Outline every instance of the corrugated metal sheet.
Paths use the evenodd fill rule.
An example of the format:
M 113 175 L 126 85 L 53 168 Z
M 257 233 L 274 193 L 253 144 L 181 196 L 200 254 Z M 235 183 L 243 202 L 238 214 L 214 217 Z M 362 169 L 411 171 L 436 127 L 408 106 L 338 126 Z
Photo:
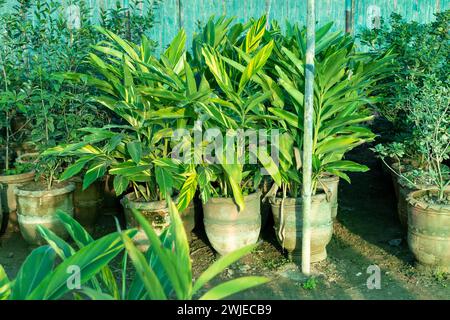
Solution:
M 265 13 L 269 14 L 269 19 L 276 19 L 283 25 L 286 20 L 293 22 L 297 21 L 304 25 L 306 16 L 306 0 L 164 0 L 156 14 L 158 23 L 152 31 L 151 37 L 159 42 L 160 46 L 165 47 L 178 31 L 180 26 L 184 27 L 190 40 L 197 27 L 197 22 L 204 22 L 212 15 L 221 16 L 219 15 L 235 16 L 238 21 L 244 21 L 251 17 L 259 17 Z M 415 20 L 421 22 L 428 22 L 432 20 L 434 12 L 450 9 L 450 0 L 354 0 L 354 21 L 356 30 L 371 23 L 373 17 L 379 14 L 384 17 L 388 17 L 392 12 L 396 12 L 410 20 Z M 322 24 L 331 21 L 335 21 L 335 29 L 345 30 L 345 0 L 316 0 L 316 6 L 318 23 Z M 108 8 L 114 6 L 118 0 L 87 0 L 92 8 L 93 19 L 98 19 L 99 7 Z M 119 0 L 125 7 L 131 0 Z M 64 0 L 63 3 L 76 3 L 76 0 Z M 13 6 L 15 0 L 9 0 L 9 8 Z

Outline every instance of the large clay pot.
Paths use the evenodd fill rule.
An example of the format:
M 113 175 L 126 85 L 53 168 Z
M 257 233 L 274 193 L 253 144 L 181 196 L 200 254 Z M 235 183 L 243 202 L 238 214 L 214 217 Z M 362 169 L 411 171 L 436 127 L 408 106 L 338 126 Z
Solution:
M 336 219 L 337 215 L 338 207 L 338 193 L 339 177 L 332 175 L 323 175 L 319 180 L 318 182 L 317 189 L 324 192 L 326 195 L 327 193 L 328 198 L 331 203 L 331 215 L 333 219 Z
M 82 185 L 82 179 L 79 177 L 73 177 L 70 181 L 74 183 L 76 188 L 75 189 L 73 197 L 74 205 L 74 216 L 77 221 L 90 232 L 94 231 L 95 224 L 100 216 L 104 190 L 101 182 L 95 182 L 90 185 L 86 190 L 83 190 Z
M 14 189 L 18 186 L 28 183 L 34 180 L 35 176 L 35 171 L 14 175 L 0 175 L 0 193 L 2 209 L 3 213 L 5 216 L 4 220 L 7 225 L 8 231 L 18 231 L 18 225 L 16 211 L 17 205 L 16 198 L 14 193 Z
M 410 249 L 420 264 L 446 272 L 450 271 L 450 204 L 443 205 L 426 203 L 423 197 L 428 194 L 437 194 L 437 190 L 418 190 L 410 193 L 407 199 L 408 203 L 408 243 Z M 447 200 L 450 200 L 450 191 L 446 191 Z
M 148 248 L 149 244 L 148 240 L 144 232 L 140 227 L 135 218 L 132 210 L 136 210 L 140 212 L 152 226 L 157 234 L 160 235 L 164 229 L 170 225 L 170 213 L 166 201 L 153 201 L 149 202 L 137 201 L 134 193 L 129 193 L 122 198 L 121 203 L 124 209 L 124 211 L 127 228 L 138 228 L 138 232 L 133 239 L 138 248 L 142 251 L 144 251 Z M 187 209 L 183 211 L 180 215 L 182 219 L 189 242 L 191 239 L 191 233 L 195 225 L 195 213 L 194 204 L 192 201 Z
M 260 192 L 256 192 L 244 197 L 245 207 L 242 211 L 239 211 L 239 207 L 232 198 L 211 198 L 203 205 L 204 221 L 205 230 L 208 238 L 212 246 L 220 255 L 224 255 L 251 244 L 255 244 L 258 240 L 261 228 L 260 198 L 261 196 Z
M 73 216 L 73 192 L 76 186 L 72 183 L 55 183 L 51 190 L 47 190 L 45 186 L 36 182 L 32 182 L 15 188 L 15 192 L 17 199 L 17 214 L 20 230 L 23 237 L 30 245 L 42 245 L 46 243 L 37 230 L 37 226 L 43 226 L 54 232 L 55 234 L 64 239 L 68 239 L 68 233 L 56 215 L 57 211 L 61 210 L 69 215 Z
M 272 211 L 275 223 L 275 229 L 279 243 L 282 247 L 288 251 L 289 257 L 293 261 L 297 262 L 301 261 L 303 215 L 302 212 L 302 198 L 285 198 L 284 201 L 280 198 L 271 198 Z M 311 262 L 318 262 L 326 259 L 327 255 L 326 247 L 332 238 L 333 230 L 333 221 L 331 217 L 331 201 L 327 200 L 326 194 L 317 194 L 312 196 L 311 213 L 311 227 L 312 231 L 311 236 Z

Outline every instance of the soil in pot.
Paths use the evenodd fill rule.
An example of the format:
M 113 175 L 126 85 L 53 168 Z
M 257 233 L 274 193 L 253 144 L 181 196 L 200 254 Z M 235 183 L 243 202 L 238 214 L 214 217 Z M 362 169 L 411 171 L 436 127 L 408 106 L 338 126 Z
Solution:
M 336 219 L 337 215 L 338 207 L 338 193 L 339 177 L 332 175 L 330 175 L 326 174 L 321 177 L 318 182 L 317 187 L 318 190 L 325 193 L 327 195 L 328 199 L 331 203 L 331 215 L 333 219 Z
M 245 207 L 241 212 L 239 208 L 232 198 L 210 198 L 207 203 L 203 204 L 204 222 L 205 230 L 208 238 L 213 248 L 222 256 L 248 245 L 255 244 L 258 240 L 261 228 L 261 215 L 260 211 L 261 199 L 261 195 L 259 191 L 244 197 Z
M 35 175 L 34 171 L 24 173 L 9 175 L 0 175 L 0 195 L 4 222 L 3 229 L 9 232 L 15 232 L 19 231 L 17 218 L 16 211 L 17 205 L 16 198 L 14 193 L 14 189 L 18 186 L 34 181 Z
M 46 243 L 37 230 L 37 226 L 43 226 L 54 232 L 55 234 L 64 239 L 68 239 L 68 233 L 56 215 L 57 211 L 61 210 L 69 215 L 73 216 L 73 192 L 76 186 L 72 183 L 55 183 L 51 189 L 47 190 L 46 186 L 36 182 L 33 182 L 16 187 L 15 192 L 17 199 L 17 214 L 20 230 L 23 237 L 30 245 L 42 245 Z
M 411 192 L 407 198 L 408 204 L 408 244 L 411 251 L 419 263 L 426 267 L 445 272 L 450 272 L 450 191 L 446 191 L 446 201 L 443 203 L 436 203 L 437 190 L 420 190 Z
M 297 263 L 301 261 L 302 233 L 302 228 L 303 224 L 302 217 L 302 198 L 286 198 L 274 197 L 270 199 L 275 225 L 274 226 L 278 241 L 283 249 L 287 250 L 290 259 Z M 333 233 L 333 221 L 331 217 L 331 201 L 327 200 L 326 194 L 322 193 L 312 196 L 312 206 L 311 204 L 312 215 L 311 228 L 312 226 L 311 243 L 311 262 L 318 262 L 326 259 L 327 255 L 326 247 L 330 241 Z
M 82 185 L 82 179 L 79 177 L 73 177 L 70 181 L 74 183 L 76 188 L 75 189 L 73 197 L 74 205 L 74 216 L 77 221 L 91 233 L 94 231 L 95 225 L 100 215 L 103 201 L 103 196 L 104 192 L 102 183 L 98 181 L 90 185 L 87 189 L 83 190 Z
M 135 218 L 132 210 L 136 210 L 140 212 L 152 226 L 157 234 L 160 235 L 164 229 L 170 225 L 170 215 L 166 201 L 154 201 L 148 202 L 136 200 L 135 193 L 129 193 L 122 198 L 121 203 L 124 209 L 126 224 L 126 228 L 138 228 L 139 230 L 133 240 L 138 248 L 142 251 L 146 251 L 149 245 L 148 240 L 144 232 L 140 227 Z M 194 204 L 192 201 L 187 209 L 182 212 L 181 216 L 189 242 L 191 239 L 191 233 L 195 225 L 195 209 Z

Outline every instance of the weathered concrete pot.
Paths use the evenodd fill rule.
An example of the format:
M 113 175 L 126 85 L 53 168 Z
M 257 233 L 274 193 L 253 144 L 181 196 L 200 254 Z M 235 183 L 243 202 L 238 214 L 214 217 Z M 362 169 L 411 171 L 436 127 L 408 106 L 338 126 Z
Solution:
M 37 226 L 44 226 L 52 231 L 61 238 L 68 239 L 68 233 L 56 215 L 57 211 L 61 210 L 73 217 L 73 192 L 76 186 L 72 183 L 65 183 L 55 184 L 51 190 L 47 190 L 46 187 L 38 183 L 33 182 L 25 185 L 16 187 L 15 192 L 17 199 L 17 214 L 20 230 L 23 237 L 30 245 L 42 245 L 46 243 L 37 230 Z
M 103 186 L 101 182 L 95 182 L 89 186 L 86 190 L 83 190 L 82 185 L 82 179 L 79 177 L 75 177 L 69 180 L 75 184 L 75 188 L 73 197 L 74 205 L 74 216 L 77 221 L 91 233 L 94 229 L 95 225 L 101 213 L 101 208 L 103 201 L 103 197 L 104 191 Z
M 328 199 L 331 203 L 331 215 L 333 219 L 336 219 L 337 215 L 338 207 L 338 193 L 339 177 L 332 175 L 323 175 L 319 180 L 317 187 L 318 190 L 325 192 L 326 195 L 327 193 Z
M 434 187 L 430 185 L 419 185 L 415 187 L 412 186 L 402 179 L 403 178 L 398 177 L 397 182 L 399 193 L 397 204 L 397 211 L 399 220 L 402 227 L 406 230 L 408 227 L 408 203 L 407 199 L 411 192 L 419 190 L 425 190 Z
M 14 175 L 0 175 L 0 193 L 2 209 L 7 225 L 7 229 L 14 232 L 18 231 L 18 224 L 16 212 L 17 205 L 16 198 L 14 193 L 14 189 L 18 186 L 34 181 L 35 176 L 35 172 L 31 171 L 26 173 Z
M 33 152 L 31 153 L 24 153 L 17 157 L 16 162 L 22 164 L 33 164 L 37 162 L 38 161 L 39 153 Z
M 293 261 L 297 262 L 301 261 L 302 233 L 302 228 L 303 224 L 302 217 L 302 198 L 285 198 L 283 204 L 283 213 L 282 210 L 282 198 L 271 198 L 272 211 L 275 223 L 274 227 L 277 235 L 277 238 L 281 246 L 288 251 L 289 257 Z M 327 255 L 326 247 L 332 238 L 333 230 L 333 221 L 331 215 L 331 201 L 327 200 L 326 194 L 317 194 L 312 196 L 312 203 L 311 207 L 312 213 L 311 229 L 312 227 L 311 242 L 311 262 L 318 262 L 326 259 Z
M 202 204 L 204 216 L 204 225 L 207 236 L 213 248 L 221 255 L 225 255 L 243 247 L 257 242 L 261 228 L 260 198 L 261 196 L 259 191 L 244 197 L 245 207 L 241 212 L 238 206 L 232 198 L 210 198 L 207 203 Z
M 136 201 L 135 193 L 129 193 L 122 198 L 121 203 L 124 209 L 124 211 L 127 228 L 138 228 L 138 232 L 133 239 L 137 247 L 142 251 L 146 251 L 149 245 L 147 237 L 137 222 L 133 213 L 133 209 L 140 212 L 152 226 L 157 234 L 160 235 L 164 229 L 170 225 L 170 213 L 166 201 L 156 201 L 148 202 Z M 195 225 L 195 211 L 193 202 L 191 202 L 187 209 L 182 212 L 181 216 L 189 242 L 191 239 L 191 233 Z
M 422 197 L 428 194 L 436 194 L 437 190 L 418 190 L 410 193 L 407 199 L 408 203 L 408 241 L 409 247 L 419 263 L 427 267 L 438 268 L 442 271 L 446 272 L 450 271 L 450 205 L 446 205 L 430 204 L 425 202 Z M 447 200 L 450 200 L 450 191 L 446 191 Z

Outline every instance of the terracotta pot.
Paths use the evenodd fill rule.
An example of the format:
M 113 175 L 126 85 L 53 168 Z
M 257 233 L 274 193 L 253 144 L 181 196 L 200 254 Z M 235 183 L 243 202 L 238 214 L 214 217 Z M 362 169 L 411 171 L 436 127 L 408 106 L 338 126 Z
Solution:
M 244 197 L 245 207 L 241 212 L 238 206 L 232 198 L 210 198 L 207 203 L 203 204 L 204 222 L 205 229 L 208 239 L 215 250 L 222 256 L 248 245 L 255 244 L 258 240 L 261 228 L 260 200 L 261 196 L 260 192 L 256 192 Z
M 425 266 L 440 270 L 446 272 L 450 271 L 450 204 L 440 205 L 427 203 L 422 197 L 428 194 L 437 195 L 437 190 L 432 189 L 428 190 L 420 190 L 411 192 L 407 198 L 408 204 L 408 244 L 411 251 L 414 255 L 419 263 Z M 445 193 L 448 201 L 450 201 L 450 190 Z
M 303 217 L 302 210 L 302 198 L 285 198 L 283 202 L 281 198 L 276 198 L 271 198 L 272 211 L 275 223 L 275 229 L 278 241 L 282 247 L 288 251 L 290 259 L 296 262 L 301 262 Z M 312 202 L 311 206 L 312 214 L 311 226 L 312 230 L 311 237 L 311 262 L 318 262 L 326 259 L 327 255 L 326 248 L 332 237 L 333 231 L 333 221 L 331 217 L 331 201 L 327 200 L 326 194 L 317 194 L 312 196 Z
M 16 198 L 14 193 L 14 189 L 18 186 L 34 181 L 35 175 L 35 171 L 14 175 L 0 175 L 0 195 L 1 201 L 4 217 L 5 222 L 9 231 L 18 231 L 18 225 L 16 211 L 17 205 Z
M 152 226 L 157 234 L 160 235 L 164 229 L 170 225 L 170 213 L 166 201 L 154 201 L 148 202 L 136 201 L 135 193 L 129 193 L 122 198 L 121 203 L 124 209 L 124 211 L 127 228 L 138 228 L 139 231 L 133 239 L 138 248 L 142 251 L 146 251 L 149 247 L 149 243 L 146 235 L 137 222 L 133 213 L 133 209 L 140 212 Z M 182 219 L 189 242 L 191 239 L 191 233 L 195 225 L 195 211 L 193 202 L 191 202 L 187 209 L 183 211 L 180 215 Z
M 72 183 L 67 183 L 55 184 L 51 190 L 47 190 L 45 186 L 35 182 L 15 187 L 15 192 L 17 199 L 17 215 L 21 233 L 25 240 L 31 245 L 44 245 L 46 242 L 40 235 L 37 229 L 38 226 L 43 226 L 54 232 L 55 234 L 64 239 L 68 239 L 68 233 L 56 215 L 57 211 L 61 210 L 69 215 L 73 216 L 73 192 L 76 186 Z

